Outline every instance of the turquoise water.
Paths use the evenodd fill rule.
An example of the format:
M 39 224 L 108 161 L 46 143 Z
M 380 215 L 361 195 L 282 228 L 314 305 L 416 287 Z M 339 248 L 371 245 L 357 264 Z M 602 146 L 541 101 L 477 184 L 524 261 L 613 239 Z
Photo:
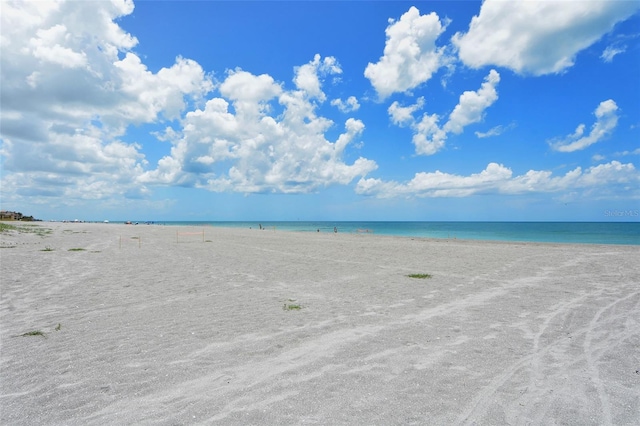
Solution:
M 396 236 L 433 238 L 535 242 L 640 245 L 640 222 L 368 222 L 296 221 L 278 222 L 274 221 L 256 222 L 212 222 L 157 222 L 166 225 L 230 227 L 259 229 L 260 225 L 269 230 L 304 232 L 334 232 L 334 227 L 341 233 L 355 233 Z

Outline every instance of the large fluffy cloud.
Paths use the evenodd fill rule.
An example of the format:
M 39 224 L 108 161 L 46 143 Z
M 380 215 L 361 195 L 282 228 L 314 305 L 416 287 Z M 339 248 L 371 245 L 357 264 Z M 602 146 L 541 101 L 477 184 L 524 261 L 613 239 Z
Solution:
M 111 195 L 138 196 L 147 190 L 135 182 L 146 163 L 139 144 L 125 143 L 119 139 L 130 125 L 178 118 L 189 104 L 199 99 L 214 87 L 197 62 L 178 57 L 174 64 L 155 73 L 149 71 L 132 49 L 138 41 L 114 22 L 133 11 L 132 1 L 113 1 L 109 2 L 2 2 L 1 73 L 0 97 L 2 104 L 1 128 L 4 193 L 56 195 L 70 198 L 102 198 Z
M 616 23 L 624 20 L 640 8 L 640 4 L 635 1 L 621 1 L 595 0 L 578 2 L 565 0 L 515 1 L 488 0 L 483 3 L 479 14 L 473 18 L 466 33 L 457 33 L 451 40 L 457 46 L 460 59 L 467 65 L 474 68 L 485 66 L 503 66 L 521 74 L 539 75 L 562 72 L 574 64 L 577 53 L 591 45 L 612 29 Z
M 238 69 L 230 71 L 217 88 L 219 94 L 207 100 L 215 85 L 197 62 L 179 56 L 171 66 L 152 73 L 133 49 L 139 42 L 117 24 L 117 19 L 133 13 L 133 2 L 115 0 L 100 2 L 2 2 L 1 73 L 0 95 L 2 100 L 1 130 L 2 182 L 3 199 L 35 195 L 64 197 L 70 204 L 75 199 L 107 199 L 111 197 L 140 197 L 147 193 L 151 185 L 176 185 L 204 187 L 216 191 L 263 192 L 307 192 L 329 184 L 346 184 L 376 168 L 375 161 L 357 157 L 348 165 L 344 160 L 346 147 L 363 132 L 364 123 L 349 117 L 340 125 L 316 114 L 316 108 L 327 100 L 322 88 L 325 78 L 341 74 L 342 70 L 335 57 L 315 55 L 310 62 L 294 68 L 292 91 L 269 75 L 257 75 Z M 171 152 L 154 165 L 148 163 L 144 155 L 150 144 L 159 143 L 151 137 L 139 142 L 123 142 L 131 126 L 146 123 L 165 126 L 166 130 L 157 134 L 158 139 L 171 142 Z M 358 109 L 358 101 L 354 97 L 337 106 L 346 111 Z M 325 138 L 325 131 L 343 127 L 333 141 Z
M 581 124 L 577 127 L 574 133 L 558 140 L 554 140 L 550 142 L 552 149 L 562 152 L 571 152 L 584 149 L 593 144 L 597 143 L 611 134 L 617 125 L 618 119 L 618 106 L 613 100 L 609 99 L 600 103 L 593 114 L 596 116 L 596 121 L 591 128 L 589 133 L 585 135 L 585 125 Z
M 393 93 L 408 91 L 429 80 L 432 76 L 444 63 L 445 57 L 443 48 L 437 48 L 435 42 L 445 29 L 437 14 L 420 15 L 419 9 L 412 7 L 397 21 L 389 19 L 389 25 L 386 30 L 386 42 L 383 55 L 377 63 L 368 63 L 364 74 L 370 81 L 381 99 L 384 99 Z
M 316 65 L 331 63 L 316 56 L 306 69 L 302 66 L 295 69 L 297 90 L 285 90 L 268 75 L 256 76 L 241 70 L 232 71 L 220 86 L 222 97 L 209 100 L 204 108 L 187 113 L 183 121 L 181 132 L 170 132 L 173 145 L 170 155 L 160 160 L 158 168 L 144 174 L 140 179 L 146 183 L 182 184 L 199 186 L 214 191 L 269 192 L 308 192 L 332 184 L 345 184 L 376 169 L 376 162 L 360 157 L 349 165 L 344 160 L 345 149 L 364 129 L 364 123 L 349 117 L 344 124 L 344 130 L 335 141 L 326 140 L 325 134 L 335 123 L 316 114 L 316 102 L 324 96 L 315 74 L 322 70 Z M 282 112 L 276 115 L 269 113 L 281 108 Z
M 357 185 L 356 193 L 384 198 L 401 197 L 463 197 L 483 193 L 519 194 L 528 193 L 548 193 L 569 190 L 573 191 L 582 190 L 588 191 L 594 188 L 610 189 L 620 185 L 628 190 L 630 196 L 639 197 L 638 190 L 640 182 L 640 174 L 631 163 L 623 164 L 617 161 L 591 167 L 585 170 L 579 167 L 561 176 L 554 176 L 552 172 L 531 170 L 522 175 L 514 176 L 510 169 L 501 164 L 490 163 L 483 171 L 466 176 L 447 173 L 441 171 L 416 173 L 412 180 L 403 183 L 372 178 L 361 178 Z

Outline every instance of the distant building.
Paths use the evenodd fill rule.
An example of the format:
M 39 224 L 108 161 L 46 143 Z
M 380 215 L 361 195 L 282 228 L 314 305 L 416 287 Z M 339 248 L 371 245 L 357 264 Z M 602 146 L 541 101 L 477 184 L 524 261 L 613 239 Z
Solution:
M 21 213 L 19 212 L 7 211 L 3 210 L 1 211 L 0 212 L 0 220 L 3 221 L 33 221 L 38 220 L 31 216 L 25 216 Z

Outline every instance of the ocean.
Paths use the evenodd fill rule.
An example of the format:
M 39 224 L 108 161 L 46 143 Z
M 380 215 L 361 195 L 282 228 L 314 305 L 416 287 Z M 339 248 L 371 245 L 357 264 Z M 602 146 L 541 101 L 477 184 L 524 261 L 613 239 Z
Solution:
M 535 242 L 593 244 L 609 244 L 640 245 L 640 222 L 403 222 L 387 222 L 383 221 L 369 222 L 343 221 L 266 221 L 262 222 L 210 221 L 155 222 L 159 224 L 183 226 L 204 226 L 246 228 L 296 232 L 311 232 L 334 233 L 334 228 L 340 233 L 352 233 L 424 238 Z

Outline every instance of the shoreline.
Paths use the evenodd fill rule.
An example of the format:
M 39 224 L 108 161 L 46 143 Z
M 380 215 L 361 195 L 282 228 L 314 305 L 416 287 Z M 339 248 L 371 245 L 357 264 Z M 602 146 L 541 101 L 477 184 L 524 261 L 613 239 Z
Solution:
M 54 223 L 75 225 L 82 224 L 104 225 L 115 226 L 119 225 L 136 226 L 196 227 L 233 230 L 242 229 L 287 232 L 307 234 L 333 234 L 335 224 L 358 224 L 362 223 L 377 224 L 409 223 L 414 224 L 451 223 L 474 224 L 478 223 L 509 224 L 588 224 L 636 224 L 640 227 L 640 222 L 354 222 L 296 222 L 292 221 L 280 222 L 271 221 L 266 223 L 263 229 L 253 228 L 253 222 L 233 221 L 223 221 L 219 222 L 211 221 L 197 221 L 192 223 L 186 222 L 134 222 L 130 223 L 112 222 L 107 223 L 101 222 L 43 221 L 25 223 L 40 224 L 45 227 L 47 223 Z M 463 237 L 458 238 L 455 232 L 452 236 L 416 235 L 404 233 L 378 232 L 374 229 L 360 230 L 353 228 L 338 228 L 338 234 L 375 236 L 380 237 L 393 237 L 415 239 L 424 239 L 438 241 L 467 241 L 490 242 L 502 242 L 522 244 L 604 245 L 609 246 L 640 246 L 640 238 L 626 237 L 634 242 L 604 241 L 598 240 L 574 241 L 570 240 L 538 239 L 497 236 L 490 238 L 470 237 L 462 231 Z M 278 228 L 269 224 L 282 225 Z M 310 224 L 316 225 L 310 228 Z M 4 222 L 10 224 L 15 222 Z M 228 224 L 238 224 L 233 226 Z

